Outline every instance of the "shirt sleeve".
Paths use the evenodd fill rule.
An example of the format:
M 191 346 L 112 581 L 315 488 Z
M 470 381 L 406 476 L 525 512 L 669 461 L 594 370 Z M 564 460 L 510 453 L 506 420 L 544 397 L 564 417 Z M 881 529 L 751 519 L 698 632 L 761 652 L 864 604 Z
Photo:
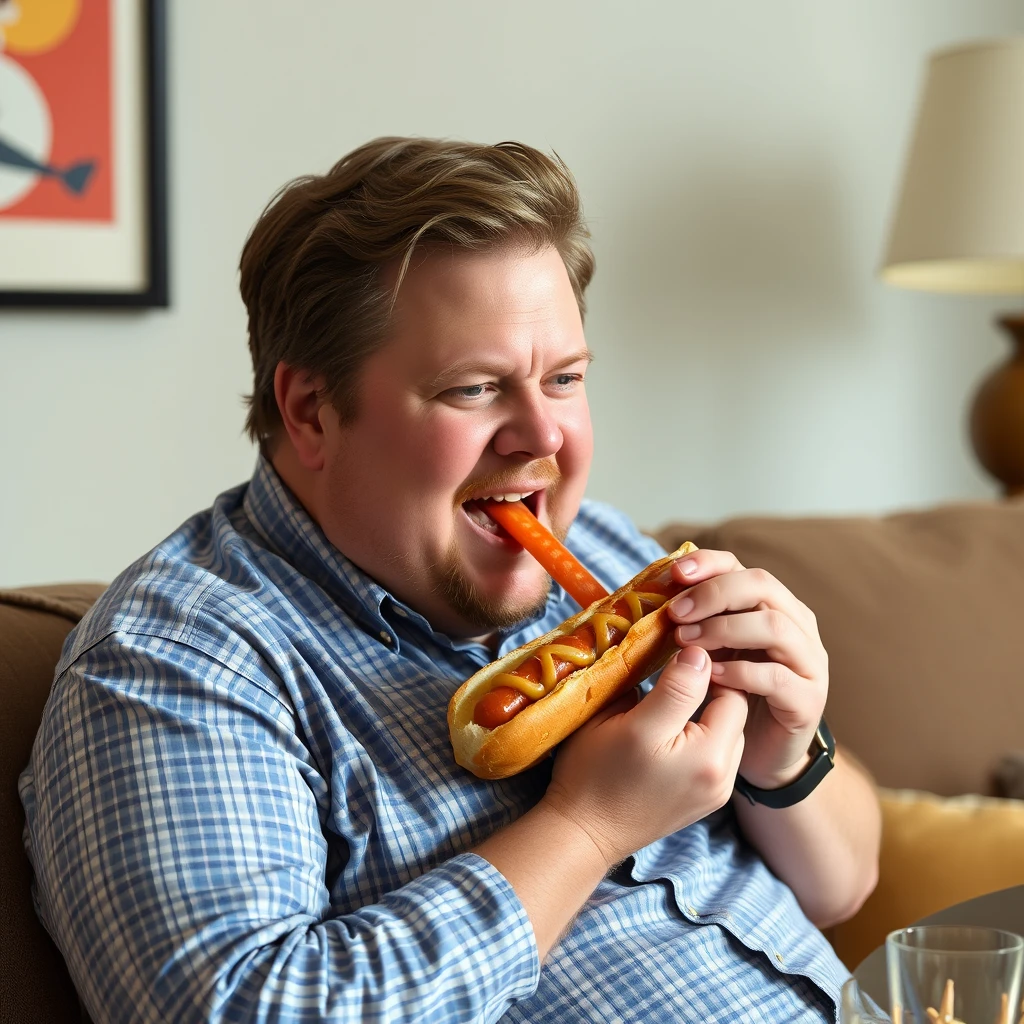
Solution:
M 190 646 L 153 637 L 113 633 L 78 659 L 56 682 L 21 788 L 26 812 L 26 845 L 34 867 L 39 914 L 62 950 L 83 1002 L 96 1022 L 200 1020 L 215 1022 L 382 1021 L 492 1021 L 537 988 L 540 966 L 532 926 L 508 881 L 487 860 L 463 853 L 352 913 L 334 913 L 325 881 L 329 857 L 315 792 L 326 784 L 296 732 L 293 712 L 271 691 Z

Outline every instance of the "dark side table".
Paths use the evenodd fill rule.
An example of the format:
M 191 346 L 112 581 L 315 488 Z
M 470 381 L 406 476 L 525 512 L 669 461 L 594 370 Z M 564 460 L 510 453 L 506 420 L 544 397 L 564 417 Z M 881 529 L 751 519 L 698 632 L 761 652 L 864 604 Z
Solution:
M 1024 884 L 976 897 L 928 916 L 914 923 L 914 927 L 924 925 L 979 926 L 996 928 L 1024 935 Z M 889 1006 L 885 950 L 884 943 L 866 957 L 853 973 L 861 989 L 881 1006 Z

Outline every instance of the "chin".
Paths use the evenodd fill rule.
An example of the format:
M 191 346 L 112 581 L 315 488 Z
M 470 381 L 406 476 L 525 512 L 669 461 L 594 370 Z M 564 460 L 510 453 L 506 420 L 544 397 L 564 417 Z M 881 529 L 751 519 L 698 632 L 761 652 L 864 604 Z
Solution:
M 438 580 L 438 591 L 449 607 L 472 627 L 481 629 L 507 628 L 517 624 L 542 609 L 550 592 L 551 580 L 545 573 L 504 591 L 475 581 L 454 565 L 450 565 Z

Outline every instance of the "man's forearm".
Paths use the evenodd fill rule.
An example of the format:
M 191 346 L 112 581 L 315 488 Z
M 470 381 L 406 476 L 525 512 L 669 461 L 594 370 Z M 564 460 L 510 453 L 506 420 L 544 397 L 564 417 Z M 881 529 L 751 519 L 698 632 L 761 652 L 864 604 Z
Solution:
M 820 927 L 826 927 L 851 917 L 876 885 L 881 827 L 880 810 L 874 783 L 856 761 L 837 749 L 834 768 L 807 798 L 790 808 L 774 809 L 752 804 L 739 794 L 733 800 L 742 831 L 750 843 L 756 847 L 772 870 L 790 886 L 808 917 Z
M 569 927 L 585 902 L 610 868 L 593 842 L 567 819 L 541 802 L 513 823 L 490 837 L 471 851 L 487 860 L 505 876 L 521 901 L 532 924 L 541 961 Z

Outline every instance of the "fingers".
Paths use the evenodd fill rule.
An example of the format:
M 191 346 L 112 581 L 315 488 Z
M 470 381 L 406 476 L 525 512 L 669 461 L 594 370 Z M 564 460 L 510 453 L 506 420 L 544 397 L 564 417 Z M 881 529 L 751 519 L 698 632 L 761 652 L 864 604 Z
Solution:
M 730 552 L 696 552 L 673 564 L 673 573 L 684 582 L 697 581 L 695 585 L 672 600 L 669 606 L 669 616 L 679 623 L 693 622 L 724 613 L 753 609 L 762 605 L 787 614 L 808 636 L 817 637 L 817 622 L 811 610 L 796 598 L 780 581 L 763 569 L 744 569 Z M 707 556 L 691 576 L 684 576 L 687 560 L 696 560 L 698 555 Z M 707 575 L 711 569 L 718 570 L 718 575 Z
M 666 665 L 653 689 L 629 714 L 638 729 L 643 730 L 655 743 L 670 743 L 681 734 L 706 697 L 710 680 L 711 660 L 701 647 L 687 647 L 675 654 Z
M 821 683 L 822 676 L 811 679 L 800 677 L 785 666 L 774 662 L 756 662 L 745 659 L 712 664 L 713 685 L 731 688 L 739 692 L 765 697 L 771 706 L 776 719 L 787 728 L 801 728 L 818 719 L 827 695 L 827 686 Z
M 727 760 L 724 771 L 724 778 L 730 793 L 735 785 L 736 776 L 740 768 L 746 745 L 746 728 L 749 717 L 750 704 L 745 693 L 718 686 L 713 682 L 708 689 L 713 696 L 706 708 L 699 723 L 692 723 L 692 728 L 699 728 L 706 736 L 710 743 L 717 741 L 725 745 Z
M 636 706 L 639 700 L 639 692 L 633 687 L 587 721 L 581 728 L 586 729 L 594 728 L 610 718 L 628 712 Z
M 699 722 L 692 723 L 694 727 L 728 738 L 730 735 L 742 742 L 743 729 L 746 723 L 749 706 L 745 692 L 717 685 L 717 681 L 709 686 L 709 699 L 701 715 Z
M 731 552 L 708 549 L 700 549 L 678 559 L 673 563 L 672 570 L 674 577 L 678 583 L 694 584 L 715 576 L 736 571 L 744 568 Z
M 709 652 L 724 650 L 739 651 L 763 651 L 773 661 L 780 662 L 799 676 L 810 678 L 826 670 L 825 652 L 818 642 L 810 643 L 807 635 L 788 615 L 774 608 L 762 607 L 758 610 L 713 616 L 703 621 L 683 624 L 676 627 L 675 640 L 681 646 L 698 643 Z

